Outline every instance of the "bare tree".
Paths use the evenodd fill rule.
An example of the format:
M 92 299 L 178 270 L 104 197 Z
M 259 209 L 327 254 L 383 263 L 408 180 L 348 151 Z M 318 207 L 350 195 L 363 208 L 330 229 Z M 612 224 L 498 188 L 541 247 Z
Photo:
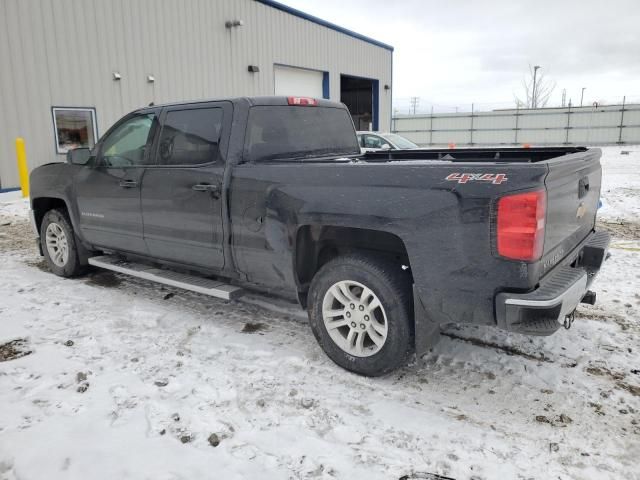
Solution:
M 522 86 L 524 91 L 524 96 L 516 95 L 515 98 L 516 105 L 520 108 L 538 108 L 546 106 L 552 93 L 556 87 L 556 83 L 548 79 L 540 70 L 540 66 L 533 66 L 529 65 L 529 72 L 522 82 Z

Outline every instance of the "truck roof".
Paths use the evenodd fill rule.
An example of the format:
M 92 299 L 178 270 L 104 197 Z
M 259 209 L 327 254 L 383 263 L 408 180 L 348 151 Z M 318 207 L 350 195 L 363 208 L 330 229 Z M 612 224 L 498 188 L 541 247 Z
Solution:
M 161 107 L 189 105 L 219 101 L 228 101 L 234 103 L 246 102 L 250 106 L 285 106 L 289 105 L 288 100 L 289 96 L 244 96 L 240 97 L 231 97 L 213 98 L 163 103 L 150 105 L 140 108 L 134 111 L 143 111 L 150 109 Z M 344 104 L 338 102 L 334 102 L 326 99 L 314 98 L 318 106 L 323 107 L 346 108 Z M 313 98 L 296 95 L 292 97 L 307 98 Z

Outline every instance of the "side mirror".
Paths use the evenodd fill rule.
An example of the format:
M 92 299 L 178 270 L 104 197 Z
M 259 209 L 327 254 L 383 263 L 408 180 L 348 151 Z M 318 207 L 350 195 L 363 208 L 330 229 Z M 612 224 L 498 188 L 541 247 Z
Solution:
M 381 146 L 381 150 L 390 150 L 391 148 L 391 146 L 390 145 L 385 143 Z
M 91 157 L 91 149 L 87 148 L 76 148 L 67 152 L 67 163 L 71 164 L 80 165 L 86 165 Z

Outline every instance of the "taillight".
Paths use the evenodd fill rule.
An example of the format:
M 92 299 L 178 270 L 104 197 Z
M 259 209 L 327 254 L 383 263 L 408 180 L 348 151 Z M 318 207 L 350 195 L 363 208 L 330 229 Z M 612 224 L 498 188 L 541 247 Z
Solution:
M 318 102 L 315 98 L 305 97 L 297 97 L 292 96 L 288 97 L 288 105 L 310 106 L 317 106 Z
M 517 260 L 532 261 L 540 259 L 543 253 L 546 204 L 546 190 L 537 191 L 504 196 L 499 199 L 497 209 L 497 248 L 498 254 L 504 257 Z

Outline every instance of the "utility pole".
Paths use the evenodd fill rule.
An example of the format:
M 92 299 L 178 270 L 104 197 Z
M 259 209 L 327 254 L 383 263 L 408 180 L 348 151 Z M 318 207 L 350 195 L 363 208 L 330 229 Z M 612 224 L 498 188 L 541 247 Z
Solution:
M 429 144 L 432 145 L 433 137 L 433 118 L 434 108 L 432 104 L 431 109 L 430 121 L 429 132 Z
M 470 132 L 470 145 L 472 145 L 474 144 L 473 140 L 474 122 L 474 112 L 475 110 L 473 102 L 471 105 L 471 113 Z
M 411 97 L 410 99 L 410 103 L 412 108 L 413 114 L 414 116 L 416 113 L 416 109 L 419 104 L 420 98 L 418 97 Z
M 580 106 L 581 107 L 583 106 L 584 90 L 585 92 L 586 87 L 582 87 L 581 95 Z
M 565 107 L 566 105 L 566 87 L 562 92 L 562 107 Z
M 619 131 L 618 144 L 622 144 L 623 143 L 622 138 L 623 129 L 624 125 L 624 114 L 625 110 L 626 96 L 623 97 L 622 105 L 620 123 L 619 127 Z
M 533 81 L 532 98 L 532 108 L 537 108 L 537 103 L 536 84 L 537 70 L 541 68 L 541 66 L 535 64 L 534 69 Z

